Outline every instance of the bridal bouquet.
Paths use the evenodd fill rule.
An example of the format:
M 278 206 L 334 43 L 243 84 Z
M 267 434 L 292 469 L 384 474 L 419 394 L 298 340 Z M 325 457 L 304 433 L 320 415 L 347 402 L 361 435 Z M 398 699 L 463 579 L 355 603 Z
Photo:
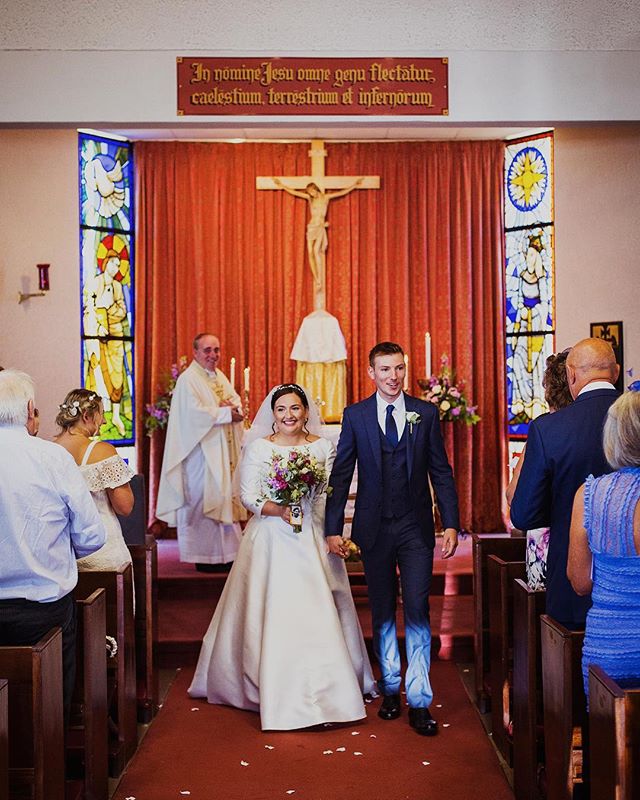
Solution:
M 273 451 L 269 462 L 269 469 L 266 476 L 264 494 L 265 498 L 281 505 L 288 505 L 291 509 L 292 524 L 294 532 L 300 533 L 302 529 L 302 516 L 301 501 L 305 496 L 315 493 L 325 491 L 327 479 L 325 467 L 305 449 L 291 449 L 287 455 Z
M 477 407 L 469 404 L 464 395 L 465 382 L 461 380 L 456 383 L 454 374 L 449 365 L 449 357 L 444 353 L 441 358 L 441 369 L 439 374 L 430 376 L 426 381 L 419 382 L 423 391 L 423 398 L 437 406 L 441 420 L 450 421 L 463 421 L 468 425 L 473 425 L 480 421 L 480 416 L 476 413 Z
M 155 431 L 159 429 L 165 429 L 167 425 L 172 396 L 178 376 L 188 367 L 188 360 L 186 355 L 182 355 L 179 359 L 177 363 L 172 364 L 170 372 L 165 378 L 165 388 L 155 402 L 150 404 L 145 405 L 144 425 L 147 436 L 152 436 Z

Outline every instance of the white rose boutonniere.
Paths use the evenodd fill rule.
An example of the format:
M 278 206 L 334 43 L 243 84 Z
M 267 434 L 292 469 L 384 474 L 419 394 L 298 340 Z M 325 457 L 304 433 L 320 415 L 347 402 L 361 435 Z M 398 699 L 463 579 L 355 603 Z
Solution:
M 411 412 L 406 412 L 405 416 L 406 422 L 409 426 L 409 433 L 412 434 L 413 432 L 413 426 L 419 424 L 421 420 L 421 417 L 419 413 L 414 411 L 409 411 Z

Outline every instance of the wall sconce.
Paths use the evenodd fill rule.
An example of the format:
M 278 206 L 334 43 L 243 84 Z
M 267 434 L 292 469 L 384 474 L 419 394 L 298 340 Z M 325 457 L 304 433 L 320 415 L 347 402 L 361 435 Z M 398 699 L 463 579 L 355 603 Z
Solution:
M 18 303 L 20 304 L 28 298 L 45 296 L 46 292 L 48 292 L 50 288 L 49 272 L 50 264 L 37 264 L 38 274 L 38 284 L 39 292 L 29 293 L 19 292 L 19 296 Z

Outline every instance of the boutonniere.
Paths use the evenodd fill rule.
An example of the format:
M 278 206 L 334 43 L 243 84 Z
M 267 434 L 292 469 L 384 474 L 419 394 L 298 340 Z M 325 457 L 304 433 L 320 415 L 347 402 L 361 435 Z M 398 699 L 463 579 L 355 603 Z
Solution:
M 419 413 L 414 411 L 410 411 L 405 414 L 406 423 L 409 425 L 409 433 L 412 434 L 413 432 L 413 426 L 419 424 L 421 420 L 421 417 Z

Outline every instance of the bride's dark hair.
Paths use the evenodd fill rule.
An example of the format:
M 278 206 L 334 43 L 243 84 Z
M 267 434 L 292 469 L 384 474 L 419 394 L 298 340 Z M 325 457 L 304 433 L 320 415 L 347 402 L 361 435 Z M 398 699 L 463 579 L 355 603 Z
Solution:
M 308 400 L 304 391 L 299 385 L 292 383 L 280 385 L 277 389 L 274 390 L 271 399 L 271 409 L 273 410 L 278 399 L 287 394 L 293 393 L 298 396 L 305 409 L 309 408 Z

